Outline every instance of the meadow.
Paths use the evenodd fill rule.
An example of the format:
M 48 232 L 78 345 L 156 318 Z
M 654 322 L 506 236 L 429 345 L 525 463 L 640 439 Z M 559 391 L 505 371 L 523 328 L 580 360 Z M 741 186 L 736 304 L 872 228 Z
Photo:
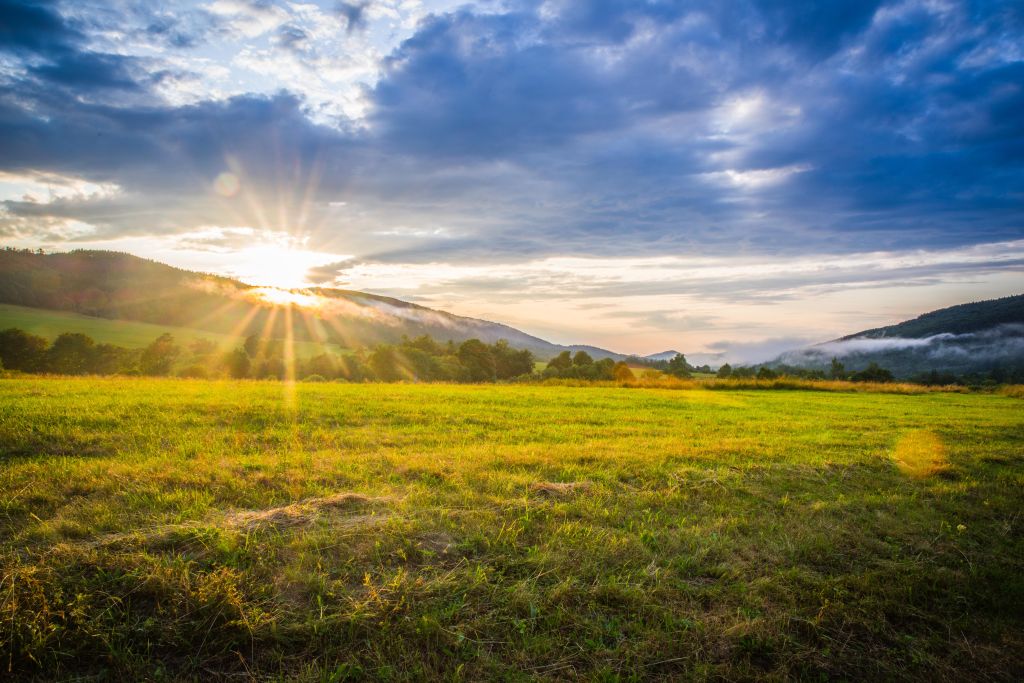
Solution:
M 1021 680 L 1024 676 L 1024 404 L 1018 396 L 980 393 L 837 391 L 588 386 L 371 384 L 37 377 L 0 380 L 0 671 L 23 680 L 505 680 Z

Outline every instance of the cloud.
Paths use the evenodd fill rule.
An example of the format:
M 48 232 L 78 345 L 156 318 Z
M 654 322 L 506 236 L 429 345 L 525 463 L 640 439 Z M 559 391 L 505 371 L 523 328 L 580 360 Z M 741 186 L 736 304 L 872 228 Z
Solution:
M 974 364 L 1004 360 L 1018 360 L 1024 357 L 1024 324 L 1003 324 L 982 331 L 960 334 L 944 333 L 921 338 L 858 338 L 828 342 L 786 352 L 777 357 L 779 362 L 795 365 L 821 366 L 828 363 L 832 357 L 860 361 L 883 354 L 904 352 L 907 357 L 928 363 L 945 364 Z
M 778 357 L 783 352 L 810 344 L 815 340 L 804 337 L 786 336 L 788 337 L 774 337 L 753 341 L 720 340 L 707 345 L 706 351 L 686 355 L 691 363 L 701 364 L 706 363 L 716 366 L 726 363 L 737 365 L 750 365 L 766 361 Z
M 62 192 L 45 202 L 6 197 L 0 217 L 4 232 L 21 240 L 101 240 L 191 234 L 213 225 L 296 234 L 315 253 L 352 255 L 351 261 L 311 272 L 314 280 L 369 283 L 369 274 L 405 273 L 416 284 L 409 296 L 513 297 L 517 291 L 620 298 L 684 294 L 708 298 L 780 302 L 850 288 L 885 287 L 897 282 L 925 287 L 954 278 L 1021 268 L 1005 255 L 963 256 L 975 246 L 1017 244 L 1024 236 L 1024 49 L 1024 12 L 1013 3 L 848 0 L 811 4 L 779 0 L 540 2 L 528 0 L 439 8 L 433 15 L 399 2 L 342 2 L 328 7 L 264 0 L 219 0 L 169 11 L 143 0 L 113 6 L 0 0 L 0 171 L 27 177 L 41 174 L 119 190 L 100 194 Z M 702 260 L 778 270 L 718 277 Z M 651 305 L 636 320 L 668 330 L 678 317 Z M 237 193 L 215 193 L 214 180 L 226 172 L 238 179 Z M 914 262 L 922 254 L 960 254 L 953 263 Z M 616 265 L 609 268 L 559 262 L 567 256 Z M 867 254 L 885 255 L 866 265 L 857 261 Z

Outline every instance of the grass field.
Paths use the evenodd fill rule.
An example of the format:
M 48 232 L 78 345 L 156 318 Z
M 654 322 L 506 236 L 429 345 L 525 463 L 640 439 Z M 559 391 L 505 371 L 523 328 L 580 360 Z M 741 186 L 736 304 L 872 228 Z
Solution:
M 178 343 L 186 346 L 197 339 L 205 339 L 216 343 L 224 350 L 236 348 L 245 340 L 241 337 L 235 337 L 191 328 L 98 318 L 65 311 L 59 311 L 0 304 L 0 329 L 17 328 L 45 338 L 51 342 L 60 334 L 65 332 L 86 334 L 99 343 L 107 343 L 129 348 L 144 348 L 162 334 L 170 332 Z M 324 345 L 308 342 L 296 341 L 295 346 L 296 354 L 300 357 L 314 356 L 325 351 Z M 332 351 L 338 351 L 337 347 L 331 347 Z
M 0 558 L 0 669 L 13 678 L 155 680 L 704 680 L 709 679 L 1022 680 L 1024 669 L 1024 402 L 1010 396 L 940 393 L 913 395 L 800 391 L 727 391 L 518 386 L 367 385 L 43 378 L 0 380 Z

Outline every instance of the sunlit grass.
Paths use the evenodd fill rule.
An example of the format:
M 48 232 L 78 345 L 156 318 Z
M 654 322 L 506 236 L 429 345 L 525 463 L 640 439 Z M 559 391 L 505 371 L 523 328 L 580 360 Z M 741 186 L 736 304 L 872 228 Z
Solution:
M 1024 669 L 1024 542 L 1019 521 L 1024 492 L 1024 414 L 1019 398 L 977 394 L 668 389 L 611 387 L 291 384 L 287 402 L 282 382 L 109 379 L 0 379 L 0 494 L 3 582 L 0 588 L 0 662 L 14 677 L 139 679 L 245 677 L 306 680 L 823 679 L 1014 680 Z

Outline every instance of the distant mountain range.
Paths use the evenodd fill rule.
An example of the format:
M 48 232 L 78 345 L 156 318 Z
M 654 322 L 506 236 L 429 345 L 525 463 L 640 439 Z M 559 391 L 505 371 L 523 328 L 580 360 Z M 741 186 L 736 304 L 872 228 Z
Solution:
M 895 325 L 867 330 L 828 342 L 784 353 L 766 365 L 773 367 L 784 365 L 825 369 L 834 356 L 843 362 L 849 370 L 860 370 L 873 362 L 889 369 L 898 377 L 906 378 L 934 371 L 964 375 L 1022 371 L 1024 367 L 1024 294 L 997 299 L 963 304 L 931 312 Z
M 357 291 L 323 288 L 300 290 L 278 290 L 251 286 L 229 278 L 191 272 L 127 254 L 102 251 L 81 251 L 47 254 L 8 249 L 0 251 L 0 303 L 77 313 L 95 317 L 189 328 L 237 336 L 259 333 L 269 337 L 285 337 L 289 330 L 296 340 L 329 343 L 348 348 L 401 341 L 402 336 L 416 337 L 425 334 L 442 341 L 476 338 L 491 344 L 503 338 L 516 348 L 529 349 L 539 358 L 548 359 L 563 351 L 585 351 L 595 358 L 628 359 L 627 355 L 588 345 L 558 345 L 500 323 L 455 315 L 395 299 Z M 675 356 L 675 351 L 655 354 L 649 360 Z

